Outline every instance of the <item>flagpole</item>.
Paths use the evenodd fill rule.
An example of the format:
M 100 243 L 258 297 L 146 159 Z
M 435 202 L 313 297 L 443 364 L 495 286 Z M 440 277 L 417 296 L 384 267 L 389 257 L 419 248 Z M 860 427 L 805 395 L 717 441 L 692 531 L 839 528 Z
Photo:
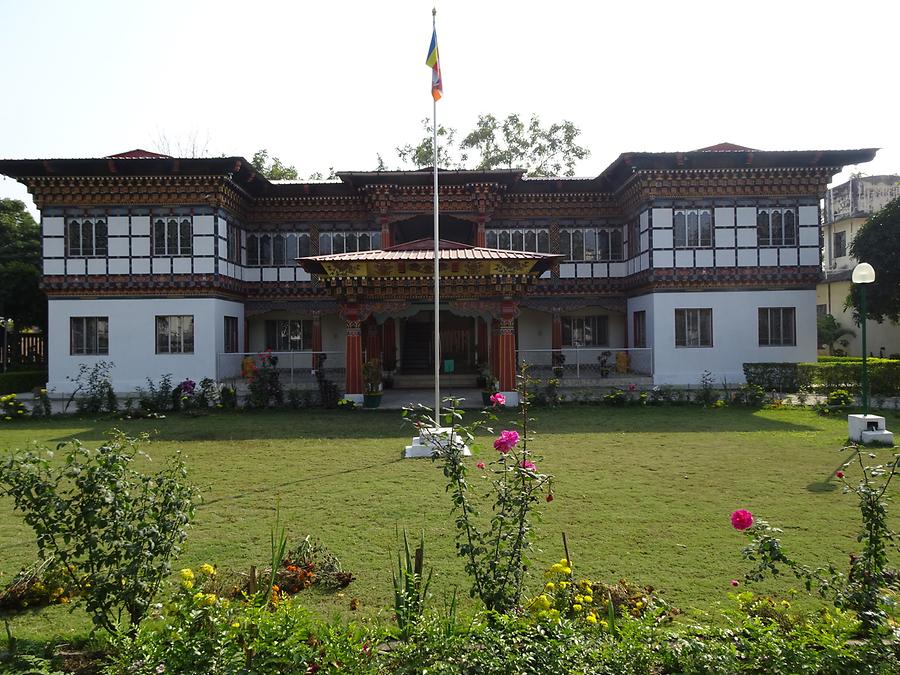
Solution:
M 439 281 L 439 211 L 438 188 L 438 156 L 436 111 L 437 113 L 437 99 L 433 97 L 433 211 L 434 215 L 433 234 L 434 276 L 434 386 L 434 410 L 436 427 L 440 428 L 440 356 Z M 436 35 L 436 8 L 433 8 L 433 29 Z

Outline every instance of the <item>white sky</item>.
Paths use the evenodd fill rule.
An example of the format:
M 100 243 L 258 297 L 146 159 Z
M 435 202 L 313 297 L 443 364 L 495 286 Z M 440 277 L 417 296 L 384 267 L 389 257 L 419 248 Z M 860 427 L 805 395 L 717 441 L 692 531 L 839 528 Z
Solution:
M 422 138 L 421 120 L 431 115 L 430 73 L 424 62 L 431 33 L 431 0 L 357 0 L 301 2 L 165 0 L 0 1 L 0 78 L 5 96 L 0 108 L 0 158 L 98 157 L 139 147 L 154 150 L 162 134 L 176 147 L 195 137 L 213 154 L 250 156 L 263 147 L 306 175 L 318 170 L 374 170 L 379 151 L 391 167 L 396 164 L 395 146 Z M 622 152 L 690 150 L 724 141 L 770 150 L 882 147 L 875 161 L 857 168 L 867 174 L 900 172 L 900 144 L 897 29 L 900 24 L 900 3 L 894 0 L 706 2 L 691 0 L 658 2 L 439 0 L 438 29 L 445 97 L 437 106 L 440 124 L 470 130 L 479 114 L 538 113 L 544 122 L 572 119 L 592 155 L 578 165 L 578 175 L 597 175 Z M 0 179 L 0 196 L 29 200 L 26 191 L 11 179 Z

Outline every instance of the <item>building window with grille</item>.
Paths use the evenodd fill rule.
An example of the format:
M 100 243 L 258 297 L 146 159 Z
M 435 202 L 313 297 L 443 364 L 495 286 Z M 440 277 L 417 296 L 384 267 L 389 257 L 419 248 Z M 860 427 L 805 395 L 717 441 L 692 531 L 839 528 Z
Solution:
M 833 239 L 833 257 L 836 258 L 847 256 L 846 231 L 834 232 Z
M 566 261 L 613 261 L 622 260 L 624 256 L 622 228 L 580 228 L 578 229 L 561 229 L 560 234 L 560 252 Z
M 673 239 L 675 248 L 707 248 L 713 246 L 713 231 L 712 212 L 708 209 L 675 209 L 673 219 Z
M 795 246 L 797 242 L 797 218 L 793 208 L 760 208 L 757 215 L 757 238 L 759 246 Z
M 175 315 L 171 316 L 156 316 L 156 354 L 176 354 L 180 353 L 189 354 L 194 352 L 194 317 L 190 315 Z
M 378 250 L 381 246 L 381 231 L 365 232 L 354 232 L 321 232 L 319 236 L 319 254 L 324 255 L 346 253 L 361 251 Z
M 226 260 L 233 263 L 240 263 L 240 231 L 236 225 L 228 223 L 226 226 Z
M 69 221 L 66 232 L 66 238 L 67 256 L 72 257 L 89 257 L 106 256 L 108 252 L 108 228 L 105 220 L 101 219 L 73 219 Z
M 675 347 L 713 347 L 712 321 L 712 309 L 708 308 L 675 309 Z
M 153 236 L 153 245 L 154 255 L 161 256 L 177 256 L 192 255 L 192 218 L 184 216 L 159 218 L 154 219 Z
M 265 320 L 266 348 L 277 352 L 308 351 L 312 349 L 313 322 L 309 320 Z
M 590 316 L 578 317 L 562 316 L 561 320 L 562 330 L 562 345 L 566 347 L 593 347 L 608 346 L 608 316 Z
M 108 317 L 70 317 L 70 354 L 75 355 L 107 355 L 109 351 Z
M 646 318 L 646 311 L 641 310 L 633 313 L 633 346 L 636 348 L 647 348 Z
M 238 353 L 238 317 L 228 316 L 224 316 L 224 353 Z
M 758 315 L 759 346 L 796 346 L 795 307 L 779 307 L 777 308 L 759 308 Z

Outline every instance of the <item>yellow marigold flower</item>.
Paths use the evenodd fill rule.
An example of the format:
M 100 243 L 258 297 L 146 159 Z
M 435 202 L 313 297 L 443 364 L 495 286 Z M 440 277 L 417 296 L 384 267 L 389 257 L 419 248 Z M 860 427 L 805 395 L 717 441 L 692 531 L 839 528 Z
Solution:
M 210 593 L 205 595 L 202 604 L 205 606 L 211 606 L 216 603 L 217 597 L 215 594 Z
M 575 604 L 573 604 L 572 609 L 577 612 L 581 611 L 582 609 L 582 605 L 577 603 Z
M 555 589 L 555 584 L 551 581 L 552 582 L 548 582 L 545 586 L 545 591 L 547 592 L 551 592 Z
M 191 590 L 193 587 L 193 582 L 189 580 L 185 580 L 181 582 L 181 586 L 186 590 Z
M 240 626 L 240 622 L 236 621 L 231 624 L 232 629 L 233 628 L 239 628 Z
M 577 594 L 576 596 L 575 594 L 574 601 L 577 603 L 582 603 L 583 601 L 583 596 L 579 594 Z
M 207 563 L 205 563 L 199 566 L 198 571 L 203 574 L 209 576 L 215 576 L 217 570 L 213 566 Z
M 601 627 L 605 629 L 609 628 L 608 627 L 608 623 L 606 620 L 602 620 L 601 618 L 600 623 Z
M 640 609 L 644 606 L 644 603 L 641 601 L 639 601 L 635 603 L 635 608 Z
M 185 568 L 180 570 L 180 575 L 183 581 L 189 581 L 193 582 L 195 578 L 194 572 L 189 568 Z
M 597 624 L 597 619 L 595 615 L 592 613 L 588 615 L 587 615 L 586 619 L 589 623 L 593 624 Z
M 560 617 L 560 615 L 559 611 L 555 609 L 552 609 L 548 611 L 547 615 L 551 620 L 558 621 Z
M 205 598 L 205 594 L 201 592 L 197 592 L 192 598 L 195 603 L 199 603 L 203 601 Z
M 592 596 L 588 595 L 587 595 L 583 597 L 583 602 L 586 604 L 590 604 L 594 601 L 593 600 Z
M 560 559 L 559 564 L 563 566 L 568 566 L 570 563 L 571 562 L 567 559 Z
M 570 583 L 570 582 L 565 581 L 561 581 L 560 583 L 559 581 L 559 586 L 561 589 L 565 589 L 569 587 Z
M 565 567 L 561 564 L 557 563 L 550 567 L 550 571 L 551 573 L 562 574 Z
M 69 602 L 69 598 L 65 596 L 61 596 L 59 599 L 59 602 L 63 604 L 67 604 Z
M 562 573 L 566 575 L 570 575 L 572 572 L 571 567 L 567 567 L 569 566 L 562 568 Z

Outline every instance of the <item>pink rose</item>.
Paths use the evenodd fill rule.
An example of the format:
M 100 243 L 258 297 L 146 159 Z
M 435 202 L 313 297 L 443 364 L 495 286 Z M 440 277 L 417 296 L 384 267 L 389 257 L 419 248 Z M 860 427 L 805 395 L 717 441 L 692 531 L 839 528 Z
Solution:
M 548 503 L 553 501 L 554 500 L 554 496 L 552 492 L 546 495 L 546 498 L 545 498 Z
M 731 515 L 731 522 L 734 528 L 738 530 L 745 530 L 753 525 L 753 518 L 752 513 L 744 509 L 735 510 Z
M 494 406 L 499 405 L 505 405 L 506 401 L 505 397 L 502 393 L 498 392 L 490 396 L 490 400 Z
M 835 471 L 835 476 L 840 479 L 844 477 L 844 475 L 845 475 L 843 471 L 837 471 L 836 473 Z
M 739 585 L 739 581 L 735 579 L 732 579 L 731 582 L 730 582 L 733 587 L 737 587 Z
M 511 430 L 503 430 L 498 438 L 495 440 L 493 445 L 495 449 L 504 454 L 506 454 L 519 442 L 519 435 L 517 431 Z
M 524 469 L 534 471 L 536 470 L 536 465 L 529 460 L 524 460 L 520 462 L 519 466 Z
M 628 386 L 628 390 L 629 392 L 633 392 L 637 390 L 637 385 L 633 383 L 630 383 Z
M 477 468 L 483 470 L 485 467 L 485 463 L 483 462 L 478 462 L 476 465 Z

